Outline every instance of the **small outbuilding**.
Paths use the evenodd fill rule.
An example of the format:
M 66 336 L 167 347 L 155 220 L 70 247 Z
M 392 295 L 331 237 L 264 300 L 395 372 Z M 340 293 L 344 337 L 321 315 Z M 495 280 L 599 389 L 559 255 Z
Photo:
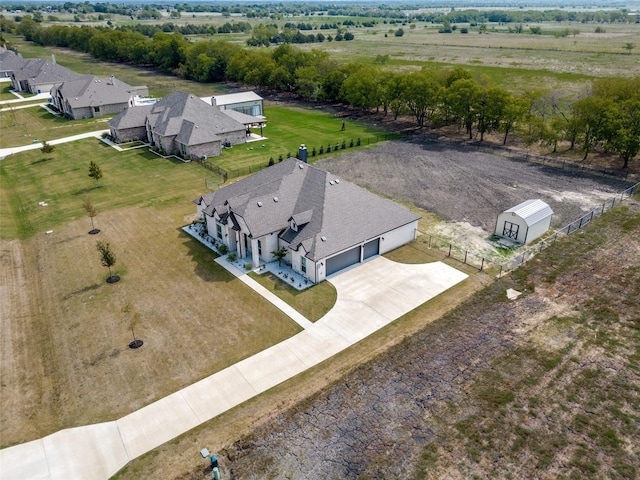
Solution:
M 511 240 L 517 243 L 524 244 L 528 243 L 538 238 L 550 229 L 553 211 L 549 205 L 540 199 L 532 199 L 519 204 L 501 213 L 498 217 L 495 231 L 495 235 Z

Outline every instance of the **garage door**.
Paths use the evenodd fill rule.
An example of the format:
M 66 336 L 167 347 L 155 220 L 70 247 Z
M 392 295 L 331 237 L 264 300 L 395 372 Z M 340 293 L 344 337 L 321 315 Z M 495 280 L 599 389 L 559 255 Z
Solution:
M 364 248 L 364 252 L 363 256 L 365 260 L 375 255 L 379 254 L 379 238 L 366 243 L 365 243 Z
M 328 276 L 340 270 L 354 264 L 359 263 L 360 259 L 360 247 L 358 246 L 352 249 L 330 258 L 327 261 L 326 275 Z

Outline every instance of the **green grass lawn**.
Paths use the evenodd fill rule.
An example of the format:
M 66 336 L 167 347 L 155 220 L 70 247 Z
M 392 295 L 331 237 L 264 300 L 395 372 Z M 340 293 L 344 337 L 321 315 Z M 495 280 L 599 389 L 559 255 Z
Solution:
M 0 148 L 20 146 L 32 143 L 36 138 L 40 140 L 50 140 L 92 131 L 107 129 L 109 117 L 105 117 L 74 120 L 52 114 L 39 106 L 27 108 L 17 108 L 0 112 L 0 129 L 2 133 L 0 140 Z
M 357 122 L 346 119 L 346 129 L 342 131 L 342 119 L 320 111 L 278 106 L 267 106 L 264 113 L 267 118 L 267 125 L 262 131 L 267 140 L 238 145 L 228 149 L 224 149 L 221 156 L 210 158 L 209 161 L 235 174 L 248 174 L 250 166 L 266 166 L 272 157 L 276 163 L 280 156 L 286 158 L 289 153 L 295 157 L 299 147 L 303 143 L 308 147 L 309 160 L 313 161 L 312 153 L 314 146 L 318 152 L 321 145 L 325 150 L 329 144 L 334 148 L 336 144 L 341 145 L 345 140 L 348 152 L 351 139 L 356 144 L 359 137 L 363 147 L 381 140 L 397 138 L 397 135 Z M 259 129 L 254 129 L 254 133 L 259 133 Z
M 1 84 L 0 93 L 0 102 L 18 99 L 15 95 L 10 92 L 11 84 L 10 82 L 4 82 Z
M 297 290 L 270 273 L 260 275 L 252 272 L 248 275 L 288 304 L 308 319 L 313 322 L 321 318 L 332 308 L 336 301 L 337 297 L 337 292 L 333 286 L 327 280 L 302 291 Z
M 44 155 L 38 150 L 13 155 L 0 162 L 0 181 L 2 186 L 0 200 L 0 239 L 27 238 L 36 233 L 52 229 L 59 225 L 86 215 L 83 208 L 83 196 L 89 195 L 93 204 L 101 211 L 136 205 L 140 208 L 162 204 L 183 202 L 186 206 L 199 195 L 205 193 L 204 179 L 210 172 L 199 166 L 161 158 L 143 149 L 120 153 L 94 138 L 58 145 L 52 154 Z M 92 178 L 88 177 L 88 165 L 90 160 L 95 160 L 103 171 L 100 189 Z M 39 207 L 41 201 L 48 203 L 48 207 Z

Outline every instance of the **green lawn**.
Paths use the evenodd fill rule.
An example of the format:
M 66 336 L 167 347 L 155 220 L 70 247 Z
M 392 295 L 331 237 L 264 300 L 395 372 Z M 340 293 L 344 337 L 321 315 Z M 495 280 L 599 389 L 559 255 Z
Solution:
M 200 166 L 161 158 L 143 149 L 120 153 L 96 139 L 89 139 L 56 146 L 53 153 L 45 156 L 38 149 L 10 156 L 0 162 L 0 181 L 2 186 L 0 200 L 0 239 L 27 238 L 38 232 L 53 229 L 57 226 L 86 215 L 83 209 L 82 197 L 89 194 L 93 204 L 101 211 L 136 205 L 140 208 L 157 205 L 182 202 L 186 205 L 199 195 L 205 193 L 204 178 L 211 173 Z M 88 176 L 88 165 L 90 160 L 95 160 L 103 171 L 102 187 L 98 188 L 95 181 Z M 48 203 L 48 207 L 39 207 L 41 201 Z
M 312 153 L 314 146 L 318 151 L 321 146 L 326 150 L 329 143 L 333 149 L 337 143 L 341 148 L 342 141 L 346 142 L 348 152 L 351 140 L 355 143 L 361 138 L 362 147 L 387 139 L 397 138 L 397 135 L 357 122 L 346 119 L 346 129 L 342 131 L 342 119 L 320 111 L 278 106 L 267 106 L 264 113 L 267 118 L 267 125 L 262 131 L 267 140 L 234 146 L 230 149 L 224 149 L 221 156 L 209 159 L 209 161 L 237 175 L 250 173 L 248 170 L 249 166 L 266 166 L 272 157 L 276 163 L 280 156 L 286 158 L 289 153 L 295 156 L 301 143 L 307 146 L 309 154 L 309 161 L 313 160 Z M 254 133 L 259 133 L 259 129 L 254 129 Z
M 52 114 L 39 106 L 27 108 L 16 108 L 0 112 L 0 129 L 2 133 L 0 140 L 0 148 L 20 146 L 32 143 L 36 138 L 40 140 L 50 140 L 92 131 L 107 129 L 109 117 L 105 117 L 74 120 Z
M 10 93 L 11 82 L 4 82 L 1 84 L 2 86 L 0 89 L 0 102 L 18 99 L 14 94 Z
M 333 285 L 326 281 L 311 287 L 302 291 L 297 290 L 272 274 L 268 273 L 260 275 L 252 272 L 248 275 L 288 304 L 308 319 L 313 322 L 323 317 L 335 304 L 337 297 L 337 293 Z

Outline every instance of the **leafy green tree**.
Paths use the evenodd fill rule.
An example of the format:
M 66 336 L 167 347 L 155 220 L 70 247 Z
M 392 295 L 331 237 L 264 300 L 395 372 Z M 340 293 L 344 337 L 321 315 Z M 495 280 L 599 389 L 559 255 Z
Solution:
M 629 100 L 617 103 L 611 102 L 602 111 L 603 120 L 599 132 L 599 138 L 604 143 L 605 148 L 618 154 L 623 161 L 623 168 L 628 168 L 629 161 L 637 155 L 640 151 L 640 99 L 631 99 Z
M 50 144 L 43 140 L 41 149 L 39 150 L 44 154 L 48 154 L 52 153 L 55 149 L 55 146 Z
M 284 246 L 280 248 L 271 252 L 278 261 L 278 265 L 280 266 L 282 261 L 286 256 L 287 254 L 287 250 Z
M 499 125 L 498 130 L 504 133 L 503 141 L 503 145 L 506 145 L 509 133 L 522 121 L 525 119 L 528 108 L 528 105 L 525 99 L 510 94 L 507 98 Z
M 103 176 L 102 170 L 101 169 L 98 164 L 97 164 L 93 161 L 91 161 L 89 165 L 89 172 L 88 176 L 96 180 L 98 187 L 100 187 L 100 180 Z
M 109 279 L 113 277 L 111 268 L 116 265 L 116 254 L 112 251 L 109 242 L 97 241 L 96 243 L 96 247 L 100 255 L 101 264 L 109 269 Z
M 482 96 L 483 93 L 482 88 L 476 81 L 469 79 L 459 79 L 452 83 L 446 92 L 446 98 L 454 116 L 464 127 L 468 135 L 469 139 L 473 139 L 473 127 L 478 119 L 481 108 Z
M 402 98 L 405 106 L 415 119 L 418 127 L 422 128 L 428 119 L 430 119 L 438 107 L 441 100 L 442 89 L 436 81 L 431 73 L 426 71 L 420 71 L 411 73 L 403 77 L 401 86 L 402 90 Z

